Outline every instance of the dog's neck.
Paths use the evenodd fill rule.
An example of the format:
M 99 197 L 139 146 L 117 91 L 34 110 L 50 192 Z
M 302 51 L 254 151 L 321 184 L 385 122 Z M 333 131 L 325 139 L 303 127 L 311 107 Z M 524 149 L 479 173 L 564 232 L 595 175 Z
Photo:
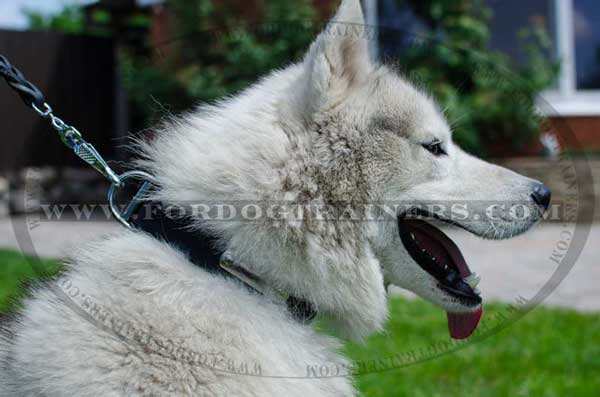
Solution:
M 227 278 L 234 278 L 251 291 L 267 296 L 275 296 L 280 300 L 285 303 L 291 315 L 298 321 L 302 323 L 308 323 L 316 317 L 316 311 L 311 303 L 271 288 L 261 279 L 247 270 L 247 266 L 237 263 L 231 254 L 220 247 L 216 239 L 201 231 L 191 229 L 185 218 L 175 218 L 168 215 L 162 203 L 148 201 L 139 203 L 138 208 L 129 220 L 136 229 L 143 231 L 162 241 L 166 242 L 183 252 L 193 264 L 211 273 L 220 275 Z
M 207 206 L 207 210 L 192 213 L 187 226 L 217 238 L 223 252 L 230 249 L 233 257 L 272 288 L 309 301 L 342 335 L 358 340 L 381 329 L 387 316 L 387 305 L 381 266 L 369 242 L 363 223 L 321 221 L 318 204 L 324 200 L 328 202 L 367 201 L 363 196 L 347 196 L 347 188 L 357 185 L 350 180 L 360 177 L 351 166 L 356 157 L 347 155 L 343 144 L 331 143 L 310 129 L 299 119 L 297 106 L 286 97 L 304 76 L 301 65 L 273 74 L 235 98 L 165 125 L 153 140 L 141 143 L 138 165 L 156 178 L 157 188 L 149 197 L 154 200 L 172 204 Z M 241 210 L 246 202 L 251 210 L 257 203 L 264 213 L 251 221 L 245 220 Z M 335 156 L 347 162 L 338 167 L 332 161 L 324 163 L 321 159 L 331 153 L 330 148 L 335 149 Z M 329 137 L 334 131 L 334 125 L 323 121 L 321 131 Z M 231 207 L 239 211 L 229 219 L 218 210 Z M 283 205 L 272 217 L 268 212 L 270 204 Z

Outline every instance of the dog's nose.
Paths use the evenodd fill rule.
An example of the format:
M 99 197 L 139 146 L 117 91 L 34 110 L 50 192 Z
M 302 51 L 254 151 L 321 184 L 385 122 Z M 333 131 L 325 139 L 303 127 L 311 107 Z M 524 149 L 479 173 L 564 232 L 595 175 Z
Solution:
M 551 192 L 544 184 L 539 184 L 533 189 L 532 197 L 535 203 L 544 210 L 544 211 L 548 209 L 550 203 L 551 197 Z

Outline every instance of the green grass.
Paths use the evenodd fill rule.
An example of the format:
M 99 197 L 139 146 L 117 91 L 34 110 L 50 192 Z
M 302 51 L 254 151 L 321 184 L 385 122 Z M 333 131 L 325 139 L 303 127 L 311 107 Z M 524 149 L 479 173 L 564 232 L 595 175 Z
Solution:
M 29 283 L 39 278 L 39 276 L 45 274 L 50 275 L 56 273 L 59 268 L 58 262 L 53 260 L 38 260 L 31 258 L 27 258 L 14 251 L 0 250 L 0 313 L 5 313 L 12 309 L 14 305 L 22 294 L 25 286 Z
M 469 342 L 458 351 L 427 361 L 392 370 L 372 374 L 355 376 L 355 381 L 364 396 L 453 397 L 527 397 L 600 396 L 600 315 L 586 315 L 567 310 L 537 308 L 513 325 L 477 343 Z M 363 345 L 347 344 L 344 349 L 346 354 L 366 368 L 372 368 L 375 361 L 377 368 L 389 366 L 388 357 L 426 357 L 433 351 L 445 352 L 449 342 L 445 313 L 427 303 L 394 298 L 390 302 L 391 318 L 386 328 L 386 334 L 372 337 Z M 14 297 L 19 296 L 20 285 L 36 276 L 27 259 L 14 252 L 0 250 L 0 314 L 13 305 Z M 500 315 L 508 313 L 508 305 L 491 304 L 485 306 L 484 319 L 479 329 L 484 330 L 502 322 Z M 40 266 L 54 273 L 59 267 L 55 261 L 42 261 Z M 431 346 L 443 346 L 436 350 Z M 411 351 L 414 356 L 406 356 Z
M 461 350 L 438 358 L 392 371 L 355 377 L 356 383 L 365 396 L 409 396 L 414 397 L 455 396 L 542 397 L 583 396 L 600 396 L 600 315 L 586 315 L 567 310 L 537 308 L 504 330 L 477 343 L 470 342 Z M 430 353 L 432 345 L 439 346 L 449 342 L 445 313 L 425 302 L 394 299 L 390 302 L 391 318 L 386 329 L 388 334 L 371 337 L 364 346 L 351 344 L 345 346 L 346 353 L 355 360 L 365 361 L 392 356 L 398 356 L 409 351 Z M 485 305 L 484 319 L 480 327 L 503 323 L 497 315 L 507 311 L 507 305 Z

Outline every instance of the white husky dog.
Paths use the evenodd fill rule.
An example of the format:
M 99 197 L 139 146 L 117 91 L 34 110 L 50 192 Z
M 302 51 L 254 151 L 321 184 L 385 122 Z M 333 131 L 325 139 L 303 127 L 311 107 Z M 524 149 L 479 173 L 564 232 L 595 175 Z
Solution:
M 406 219 L 407 206 L 398 206 L 392 221 L 344 220 L 321 217 L 314 210 L 324 204 L 336 211 L 347 204 L 361 215 L 366 203 L 403 202 L 419 207 L 423 202 L 469 202 L 455 212 L 469 216 L 450 217 L 444 212 L 432 214 L 484 238 L 499 239 L 521 234 L 537 222 L 548 205 L 549 192 L 538 182 L 474 158 L 453 145 L 450 128 L 433 101 L 394 72 L 370 59 L 365 35 L 355 34 L 365 24 L 359 0 L 344 0 L 333 22 L 350 30 L 328 29 L 317 38 L 302 62 L 273 73 L 238 96 L 169 122 L 154 141 L 142 145 L 142 163 L 157 179 L 156 198 L 165 203 L 284 202 L 304 210 L 302 217 L 285 214 L 277 220 L 267 217 L 221 221 L 193 218 L 194 226 L 216 236 L 235 261 L 264 286 L 263 294 L 254 293 L 238 280 L 215 275 L 191 263 L 186 255 L 169 244 L 139 231 L 127 230 L 92 243 L 73 255 L 62 277 L 35 290 L 13 322 L 4 325 L 0 345 L 0 395 L 97 396 L 146 395 L 255 396 L 350 396 L 356 393 L 348 377 L 314 378 L 314 365 L 348 369 L 349 363 L 336 352 L 339 343 L 293 317 L 278 296 L 285 294 L 305 300 L 347 336 L 358 340 L 383 329 L 387 316 L 386 287 L 389 283 L 410 290 L 446 310 L 452 336 L 462 338 L 472 334 L 481 315 L 481 301 L 473 277 L 456 246 L 429 222 Z M 531 215 L 524 220 L 515 221 L 490 202 L 519 203 Z

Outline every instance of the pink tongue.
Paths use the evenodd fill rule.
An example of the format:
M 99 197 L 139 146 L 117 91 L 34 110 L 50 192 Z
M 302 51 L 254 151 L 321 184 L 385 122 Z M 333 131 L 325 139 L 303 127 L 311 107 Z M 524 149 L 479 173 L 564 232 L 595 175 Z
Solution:
M 469 313 L 447 313 L 448 323 L 450 335 L 453 339 L 465 339 L 471 336 L 477 327 L 483 314 L 483 309 L 480 307 L 477 311 Z

